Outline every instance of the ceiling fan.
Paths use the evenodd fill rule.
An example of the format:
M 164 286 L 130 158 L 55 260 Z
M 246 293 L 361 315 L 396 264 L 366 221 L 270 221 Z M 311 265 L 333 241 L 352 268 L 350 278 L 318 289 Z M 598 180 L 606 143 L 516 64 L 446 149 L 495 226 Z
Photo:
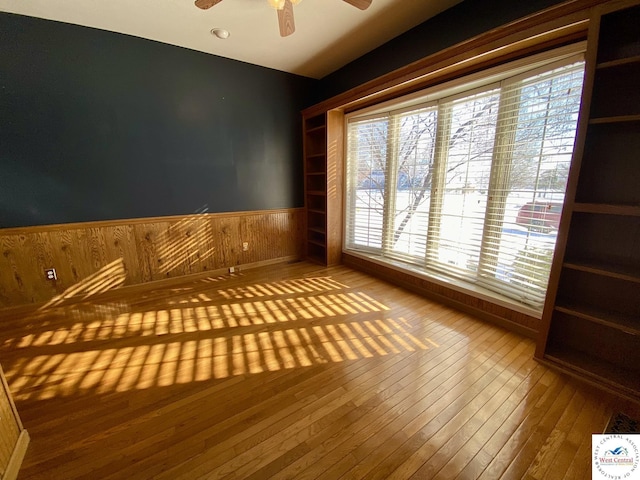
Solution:
M 293 13 L 293 4 L 298 4 L 302 0 L 267 0 L 271 6 L 277 9 L 279 27 L 281 36 L 285 37 L 294 33 L 295 27 Z M 199 8 L 204 10 L 208 9 L 221 2 L 223 0 L 195 0 L 195 5 Z M 371 4 L 373 0 L 342 0 L 362 10 L 367 9 Z

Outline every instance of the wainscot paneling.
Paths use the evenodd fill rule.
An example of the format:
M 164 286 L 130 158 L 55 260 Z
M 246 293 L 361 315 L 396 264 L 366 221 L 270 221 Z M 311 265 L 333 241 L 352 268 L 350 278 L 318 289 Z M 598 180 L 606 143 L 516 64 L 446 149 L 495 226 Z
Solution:
M 15 480 L 25 454 L 30 438 L 23 426 L 10 394 L 6 380 L 1 365 L 0 368 L 0 480 Z
M 536 338 L 539 326 L 539 319 L 477 297 L 431 282 L 425 278 L 376 263 L 351 255 L 343 254 L 343 263 L 348 266 L 368 273 L 410 290 L 481 318 L 531 338 Z
M 303 209 L 282 209 L 276 210 L 148 218 L 118 221 L 108 221 L 6 229 L 0 230 L 0 308 L 39 303 L 57 303 L 66 299 L 84 297 L 125 285 L 131 285 L 224 269 L 233 266 L 246 266 L 301 258 Z M 55 267 L 58 279 L 53 281 L 45 279 L 45 271 Z

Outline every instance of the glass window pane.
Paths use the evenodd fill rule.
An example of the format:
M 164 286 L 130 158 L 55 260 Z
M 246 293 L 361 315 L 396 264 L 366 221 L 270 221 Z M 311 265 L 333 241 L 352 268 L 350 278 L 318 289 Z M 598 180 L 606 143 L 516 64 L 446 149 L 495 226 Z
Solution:
M 349 231 L 349 241 L 352 245 L 376 248 L 382 248 L 383 216 L 387 161 L 387 146 L 388 120 L 384 118 L 352 124 L 349 129 L 348 150 L 349 179 L 355 188 L 350 189 L 350 199 L 351 207 L 348 213 L 348 220 L 352 225 Z
M 435 107 L 400 116 L 396 120 L 397 138 L 396 185 L 394 207 L 394 230 L 390 248 L 396 253 L 414 257 L 417 263 L 424 264 L 433 165 L 437 123 L 437 109 Z
M 455 101 L 451 107 L 449 131 L 446 147 L 448 152 L 444 169 L 444 190 L 435 204 L 441 209 L 440 220 L 440 236 L 433 251 L 429 252 L 429 259 L 437 264 L 437 268 L 461 274 L 477 272 L 483 230 L 491 168 L 500 90 L 493 90 Z
M 473 90 L 438 100 L 433 96 L 413 109 L 402 102 L 398 109 L 350 120 L 347 145 L 346 248 L 390 257 L 480 285 L 538 309 L 544 300 L 560 219 L 575 136 L 584 68 L 583 61 L 558 68 L 559 63 L 536 69 L 529 77 L 520 70 L 480 89 L 474 84 Z
M 520 101 L 514 126 L 515 130 L 510 180 L 509 184 L 505 185 L 507 198 L 500 235 L 487 240 L 493 243 L 493 261 L 483 265 L 483 272 L 490 285 L 495 281 L 507 283 L 509 287 L 517 289 L 521 301 L 536 306 L 541 306 L 544 300 L 560 219 L 575 136 L 581 95 L 583 73 L 582 64 L 564 67 L 524 80 L 520 86 Z

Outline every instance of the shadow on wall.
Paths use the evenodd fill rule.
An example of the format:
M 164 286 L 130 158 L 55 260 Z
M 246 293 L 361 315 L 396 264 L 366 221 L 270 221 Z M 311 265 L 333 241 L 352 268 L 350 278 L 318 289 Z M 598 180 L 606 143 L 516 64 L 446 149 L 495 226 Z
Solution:
M 62 293 L 57 295 L 37 309 L 40 312 L 44 312 L 53 308 L 62 306 L 72 302 L 87 301 L 92 297 L 122 286 L 125 282 L 126 278 L 126 271 L 123 259 L 119 258 L 105 266 L 90 276 L 68 288 Z
M 190 267 L 201 262 L 205 262 L 215 253 L 215 248 L 212 244 L 213 240 L 211 222 L 204 217 L 192 215 L 170 226 L 159 240 L 157 250 L 159 259 L 168 259 L 160 263 L 159 268 L 161 272 L 168 273 L 183 265 Z
M 190 216 L 170 226 L 158 242 L 157 248 L 159 259 L 168 259 L 168 261 L 161 262 L 160 269 L 163 273 L 168 273 L 183 264 L 191 264 L 205 260 L 216 250 L 210 245 L 212 241 L 211 223 L 201 216 Z M 124 259 L 120 258 L 100 268 L 97 272 L 78 282 L 52 298 L 37 310 L 41 312 L 73 302 L 80 302 L 89 300 L 93 296 L 99 295 L 124 285 L 127 275 Z
M 148 222 L 132 221 L 97 223 L 84 225 L 54 226 L 50 229 L 39 228 L 16 231 L 0 231 L 0 308 L 27 304 L 53 302 L 46 306 L 59 305 L 62 298 L 85 294 L 108 280 L 105 276 L 118 276 L 115 270 L 125 268 L 127 285 L 146 283 L 151 281 L 225 269 L 229 267 L 269 261 L 299 258 L 302 254 L 302 209 L 217 214 L 199 213 L 186 216 L 148 219 Z M 58 279 L 55 283 L 47 280 L 43 272 L 50 268 L 57 269 Z M 247 249 L 242 248 L 246 241 Z

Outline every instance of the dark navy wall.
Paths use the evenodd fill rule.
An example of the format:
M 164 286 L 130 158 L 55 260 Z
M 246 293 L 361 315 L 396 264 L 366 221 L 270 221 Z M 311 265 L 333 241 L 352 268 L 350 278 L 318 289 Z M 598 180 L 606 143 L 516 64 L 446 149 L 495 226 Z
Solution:
M 294 207 L 303 205 L 299 110 L 486 31 L 561 2 L 557 0 L 466 0 L 318 81 L 124 35 L 0 12 L 0 228 L 7 227 L 192 213 L 203 209 L 218 212 Z
M 324 100 L 416 61 L 487 31 L 523 17 L 563 1 L 564 0 L 464 0 L 463 2 L 447 10 L 381 46 L 322 79 L 322 93 Z
M 185 214 L 201 211 L 219 212 L 297 207 L 303 206 L 300 110 L 316 100 L 317 81 L 177 47 L 104 31 L 16 15 L 0 13 L 0 228 L 85 221 Z

